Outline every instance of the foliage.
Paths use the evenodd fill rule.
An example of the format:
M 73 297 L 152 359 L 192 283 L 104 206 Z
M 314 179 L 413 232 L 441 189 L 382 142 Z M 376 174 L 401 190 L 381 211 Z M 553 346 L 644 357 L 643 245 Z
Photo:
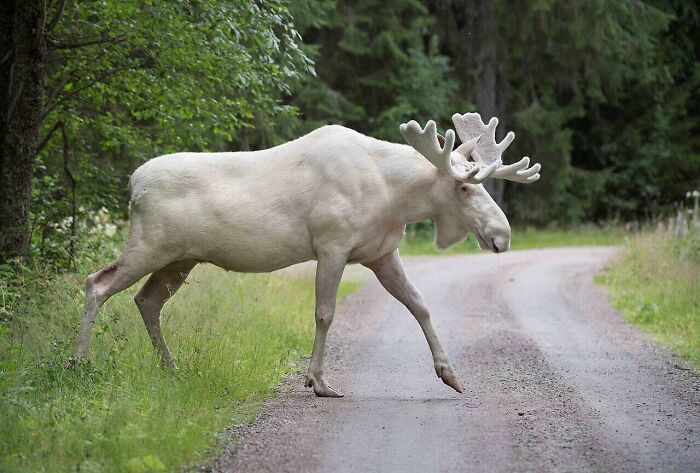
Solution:
M 655 338 L 692 362 L 700 370 L 700 234 L 696 232 L 683 239 L 672 238 L 664 233 L 649 233 L 632 240 L 620 258 L 609 266 L 597 280 L 609 291 L 613 303 L 625 316 L 631 322 L 652 334 Z
M 433 119 L 447 123 L 454 107 L 462 108 L 466 103 L 455 103 L 456 82 L 450 75 L 449 58 L 438 50 L 437 40 L 427 29 L 433 21 L 422 2 L 415 0 L 399 2 L 382 2 L 375 0 L 337 0 L 334 15 L 319 24 L 310 25 L 302 31 L 306 43 L 311 45 L 319 52 L 315 56 L 318 78 L 307 81 L 304 87 L 294 96 L 293 103 L 299 107 L 302 121 L 315 125 L 330 122 L 340 123 L 379 138 L 402 141 L 397 125 L 409 118 L 424 120 Z
M 42 140 L 45 145 L 35 167 L 31 213 L 33 246 L 44 257 L 47 242 L 63 246 L 67 241 L 54 228 L 74 213 L 84 219 L 86 213 L 103 207 L 122 216 L 127 215 L 127 177 L 139 164 L 156 155 L 185 150 L 220 150 L 228 148 L 237 130 L 253 125 L 255 111 L 264 111 L 269 121 L 294 114 L 294 109 L 280 100 L 302 76 L 314 73 L 312 64 L 300 48 L 301 41 L 285 2 L 220 2 L 212 0 L 173 2 L 91 0 L 82 2 L 68 2 L 48 41 L 47 96 Z M 72 177 L 75 181 L 76 205 L 71 203 Z M 51 7 L 58 10 L 64 2 L 54 2 Z
M 311 280 L 264 275 L 232 275 L 210 266 L 198 267 L 164 313 L 164 333 L 180 367 L 176 374 L 161 370 L 132 298 L 137 286 L 115 296 L 105 304 L 94 330 L 91 362 L 69 370 L 65 367 L 72 354 L 83 298 L 83 276 L 110 257 L 79 259 L 77 274 L 56 275 L 52 270 L 36 266 L 25 268 L 10 288 L 7 279 L 0 280 L 0 293 L 19 291 L 26 296 L 10 299 L 3 297 L 3 319 L 0 328 L 0 471 L 39 471 L 51 464 L 51 471 L 92 471 L 137 472 L 174 470 L 202 459 L 217 444 L 217 432 L 253 417 L 260 403 L 274 390 L 281 377 L 295 369 L 300 356 L 309 356 L 313 337 L 313 284 Z M 341 295 L 354 288 L 354 284 L 342 283 Z M 99 246 L 111 247 L 110 239 Z
M 49 0 L 45 100 L 41 109 L 42 135 L 33 171 L 30 258 L 11 261 L 0 266 L 0 469 L 35 471 L 48 461 L 59 470 L 158 471 L 194 461 L 215 441 L 213 433 L 245 417 L 311 347 L 311 283 L 268 276 L 225 276 L 210 268 L 199 269 L 166 312 L 165 331 L 182 369 L 174 376 L 159 369 L 130 296 L 133 290 L 110 299 L 98 324 L 93 362 L 74 371 L 63 368 L 70 354 L 82 297 L 82 276 L 117 253 L 128 208 L 127 176 L 149 157 L 177 151 L 257 149 L 275 145 L 327 123 L 344 124 L 375 137 L 402 142 L 397 125 L 403 121 L 436 119 L 444 130 L 452 113 L 473 110 L 479 94 L 494 93 L 501 123 L 519 134 L 506 159 L 527 153 L 544 165 L 542 181 L 530 186 L 507 184 L 504 207 L 516 224 L 512 248 L 582 244 L 614 244 L 626 237 L 617 228 L 579 227 L 580 222 L 625 221 L 652 217 L 665 211 L 688 190 L 700 186 L 700 66 L 700 6 L 681 0 L 480 1 L 280 0 L 256 1 Z M 675 242 L 648 236 L 635 241 L 603 278 L 616 303 L 630 318 L 698 361 L 698 240 Z M 431 225 L 414 225 L 400 249 L 405 254 L 433 254 Z M 479 78 L 485 59 L 471 47 L 476 43 L 495 47 L 496 80 L 489 91 Z M 473 4 L 494 6 L 496 33 L 479 37 L 470 29 L 484 11 Z M 476 251 L 472 238 L 449 252 Z M 220 299 L 213 293 L 231 293 L 236 297 Z
M 301 72 L 313 73 L 312 66 L 299 48 L 299 36 L 283 3 L 223 2 L 209 0 L 194 2 L 102 2 L 92 1 L 75 3 L 59 25 L 56 36 L 109 38 L 107 47 L 100 43 L 80 48 L 62 58 L 53 74 L 49 89 L 59 87 L 47 124 L 54 120 L 69 121 L 75 134 L 85 130 L 91 134 L 77 137 L 79 148 L 104 153 L 118 153 L 121 145 L 126 143 L 139 161 L 155 155 L 187 149 L 210 149 L 215 136 L 229 142 L 236 130 L 249 124 L 255 108 L 263 108 L 273 114 L 290 112 L 289 107 L 275 102 L 274 91 L 289 91 Z
M 647 218 L 680 198 L 687 189 L 697 186 L 700 173 L 700 149 L 698 145 L 698 53 L 699 11 L 697 5 L 679 1 L 630 1 L 578 0 L 571 2 L 543 1 L 497 2 L 497 34 L 479 40 L 496 43 L 498 67 L 497 93 L 501 123 L 516 131 L 518 138 L 507 155 L 509 160 L 527 154 L 543 164 L 542 181 L 530 186 L 507 184 L 505 209 L 517 222 L 543 224 Z M 467 31 L 459 30 L 456 35 L 444 18 L 438 26 L 445 48 L 457 51 Z M 474 81 L 475 74 L 461 74 L 459 87 L 473 97 L 483 85 Z M 479 70 L 483 58 L 474 56 L 466 58 L 467 70 Z M 461 0 L 452 0 L 451 5 L 462 5 Z
M 568 3 L 545 1 L 497 2 L 495 9 L 497 30 L 494 35 L 477 39 L 479 43 L 496 43 L 497 77 L 495 89 L 502 124 L 517 131 L 518 138 L 506 158 L 527 154 L 544 164 L 543 180 L 530 186 L 507 183 L 504 208 L 516 223 L 544 225 L 646 219 L 669 210 L 688 188 L 700 186 L 699 112 L 700 69 L 698 62 L 700 11 L 696 5 L 678 0 L 623 1 L 579 0 Z M 301 132 L 327 122 L 343 123 L 371 135 L 401 142 L 396 125 L 409 119 L 436 119 L 444 127 L 448 126 L 451 113 L 473 109 L 483 84 L 477 80 L 485 58 L 469 47 L 472 26 L 483 12 L 465 0 L 413 2 L 335 1 L 334 17 L 322 10 L 315 24 L 307 23 L 304 5 L 328 5 L 324 2 L 299 0 L 300 29 L 317 65 L 318 75 L 296 90 L 291 101 L 300 109 Z

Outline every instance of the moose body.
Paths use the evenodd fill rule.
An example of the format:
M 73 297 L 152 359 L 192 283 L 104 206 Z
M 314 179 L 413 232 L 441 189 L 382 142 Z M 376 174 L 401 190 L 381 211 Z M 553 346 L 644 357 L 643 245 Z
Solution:
M 318 396 L 340 396 L 323 378 L 322 363 L 326 335 L 334 314 L 337 288 L 346 263 L 361 263 L 372 269 L 386 289 L 409 308 L 423 329 L 434 359 L 436 374 L 460 393 L 462 389 L 432 327 L 427 307 L 404 273 L 397 250 L 408 223 L 434 218 L 437 245 L 445 248 L 474 232 L 482 248 L 498 252 L 509 248 L 510 230 L 506 217 L 480 184 L 485 178 L 499 172 L 506 178 L 527 182 L 538 179 L 539 165 L 527 169 L 527 158 L 515 165 L 502 166 L 499 159 L 488 163 L 489 152 L 500 145 L 479 139 L 496 124 L 482 125 L 479 135 L 464 122 L 454 121 L 465 144 L 453 151 L 454 135 L 450 129 L 446 141 L 434 131 L 433 121 L 423 131 L 414 121 L 400 128 L 411 146 L 377 140 L 340 126 L 325 126 L 301 138 L 267 150 L 251 152 L 211 153 L 181 153 L 153 158 L 135 171 L 131 179 L 131 215 L 128 242 L 118 260 L 87 278 L 85 308 L 78 340 L 77 356 L 85 356 L 98 309 L 111 295 L 128 288 L 148 273 L 152 275 L 134 298 L 154 345 L 166 366 L 175 367 L 160 329 L 160 311 L 197 263 L 208 262 L 235 272 L 268 272 L 312 259 L 318 261 L 316 279 L 316 339 L 306 382 Z
M 191 259 L 210 262 L 228 270 L 242 272 L 266 272 L 317 258 L 318 251 L 339 252 L 347 255 L 348 263 L 370 262 L 395 249 L 402 238 L 405 224 L 397 213 L 403 204 L 393 197 L 402 194 L 390 181 L 394 167 L 410 165 L 418 172 L 438 172 L 409 146 L 392 144 L 373 139 L 341 126 L 326 126 L 294 141 L 264 151 L 223 153 L 181 153 L 152 159 L 135 171 L 131 179 L 132 233 L 136 242 L 157 250 L 153 256 L 156 260 L 165 257 L 172 261 Z M 404 154 L 404 159 L 396 160 L 396 150 Z M 163 263 L 154 261 L 156 267 Z

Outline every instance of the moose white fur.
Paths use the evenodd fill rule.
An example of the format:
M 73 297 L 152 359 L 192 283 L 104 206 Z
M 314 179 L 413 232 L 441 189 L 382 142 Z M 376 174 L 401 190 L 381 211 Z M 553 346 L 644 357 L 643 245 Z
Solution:
M 79 358 L 87 353 L 91 331 L 99 308 L 109 297 L 133 285 L 145 275 L 152 274 L 134 298 L 151 339 L 165 366 L 175 367 L 160 328 L 160 311 L 197 263 L 208 262 L 235 272 L 267 272 L 309 260 L 316 260 L 316 336 L 306 382 L 317 396 L 341 396 L 323 378 L 323 356 L 326 336 L 334 315 L 337 288 L 346 263 L 361 263 L 372 270 L 386 290 L 406 306 L 421 326 L 431 351 L 437 376 L 460 393 L 462 388 L 432 326 L 427 305 L 406 276 L 397 250 L 407 224 L 431 218 L 435 221 L 437 246 L 445 248 L 462 240 L 473 231 L 482 249 L 503 252 L 510 246 L 510 228 L 506 217 L 481 184 L 488 177 L 528 183 L 539 179 L 539 164 L 529 167 L 528 157 L 510 166 L 501 165 L 500 156 L 515 136 L 510 132 L 500 144 L 495 141 L 496 117 L 485 126 L 478 114 L 453 115 L 454 125 L 463 144 L 453 151 L 455 136 L 451 129 L 442 138 L 431 120 L 423 130 L 414 120 L 399 127 L 409 146 L 381 141 L 340 126 L 324 126 L 297 140 L 266 150 L 251 152 L 212 153 L 181 153 L 154 158 L 137 169 L 131 178 L 131 227 L 125 248 L 119 259 L 86 279 L 86 299 L 76 353 Z

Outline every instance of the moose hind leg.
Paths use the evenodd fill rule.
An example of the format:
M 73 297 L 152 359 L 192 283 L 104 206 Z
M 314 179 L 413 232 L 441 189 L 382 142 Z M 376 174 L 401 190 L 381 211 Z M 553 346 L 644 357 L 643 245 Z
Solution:
M 171 298 L 184 282 L 192 268 L 198 263 L 193 260 L 185 260 L 173 263 L 153 273 L 134 297 L 135 302 L 141 314 L 148 333 L 154 347 L 158 353 L 164 367 L 171 369 L 176 367 L 161 331 L 160 320 L 162 307 Z
M 90 275 L 86 278 L 85 289 L 85 303 L 79 331 L 76 352 L 76 357 L 82 357 L 86 355 L 88 350 L 91 336 L 92 327 L 96 320 L 98 310 L 110 295 L 108 289 L 114 278 L 117 266 L 116 263 L 111 263 L 95 273 Z
M 130 287 L 141 278 L 153 270 L 153 263 L 146 263 L 154 259 L 136 247 L 126 249 L 116 262 L 111 263 L 97 272 L 92 274 L 86 278 L 85 294 L 86 298 L 77 341 L 76 357 L 84 357 L 88 352 L 92 328 L 95 322 L 99 308 L 113 295 Z

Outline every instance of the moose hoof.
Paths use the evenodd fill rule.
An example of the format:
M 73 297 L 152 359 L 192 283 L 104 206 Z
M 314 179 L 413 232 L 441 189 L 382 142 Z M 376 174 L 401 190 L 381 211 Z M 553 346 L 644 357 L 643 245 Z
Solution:
M 449 364 L 442 364 L 435 367 L 437 376 L 442 379 L 443 382 L 454 389 L 456 391 L 463 394 L 463 388 L 459 381 L 455 375 L 452 368 Z
M 92 360 L 86 355 L 82 354 L 76 354 L 73 356 L 68 358 L 68 359 L 64 366 L 64 369 L 69 370 L 76 370 L 84 366 L 88 366 L 92 364 Z
M 343 397 L 343 395 L 328 385 L 323 377 L 315 377 L 307 375 L 305 382 L 305 387 L 312 387 L 315 395 L 318 397 L 332 397 L 339 398 Z

